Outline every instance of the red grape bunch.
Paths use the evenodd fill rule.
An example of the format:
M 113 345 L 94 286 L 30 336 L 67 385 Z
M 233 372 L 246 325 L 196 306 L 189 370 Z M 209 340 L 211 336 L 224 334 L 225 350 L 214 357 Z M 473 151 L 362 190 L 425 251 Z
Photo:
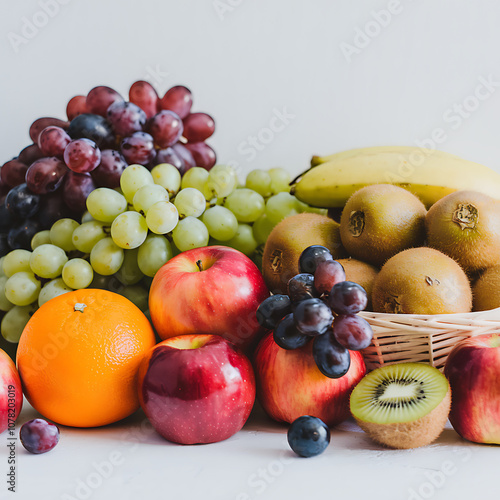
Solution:
M 288 281 L 288 295 L 272 295 L 261 304 L 257 311 L 257 318 L 262 327 L 274 330 L 273 339 L 282 349 L 296 349 L 304 346 L 312 340 L 312 354 L 318 369 L 328 378 L 339 378 L 346 374 L 350 365 L 350 357 L 349 350 L 361 350 L 369 346 L 374 335 L 369 323 L 357 314 L 367 307 L 367 294 L 362 286 L 346 280 L 344 268 L 339 262 L 335 261 L 327 247 L 313 245 L 304 250 L 299 259 L 299 273 Z
M 129 164 L 139 164 L 151 169 L 162 162 L 174 165 L 182 175 L 194 166 L 210 170 L 216 161 L 215 151 L 205 142 L 215 131 L 215 122 L 207 113 L 191 112 L 193 100 L 190 90 L 183 86 L 173 86 L 161 99 L 149 82 L 137 81 L 130 88 L 128 101 L 113 89 L 105 86 L 97 86 L 86 95 L 75 96 L 69 101 L 66 109 L 68 121 L 47 117 L 37 119 L 30 127 L 29 134 L 33 143 L 22 150 L 18 156 L 7 162 L 0 168 L 0 258 L 12 249 L 31 249 L 31 240 L 37 232 L 50 228 L 53 223 L 63 218 L 71 218 L 79 222 L 86 209 L 86 198 L 97 187 L 119 188 L 121 174 Z

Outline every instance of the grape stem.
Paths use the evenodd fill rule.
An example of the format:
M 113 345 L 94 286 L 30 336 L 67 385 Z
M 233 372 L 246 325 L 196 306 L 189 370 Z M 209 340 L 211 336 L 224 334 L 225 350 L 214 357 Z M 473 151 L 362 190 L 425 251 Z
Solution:
M 200 272 L 204 271 L 203 270 L 203 265 L 201 260 L 197 260 L 199 261 L 196 261 L 196 265 L 198 266 Z

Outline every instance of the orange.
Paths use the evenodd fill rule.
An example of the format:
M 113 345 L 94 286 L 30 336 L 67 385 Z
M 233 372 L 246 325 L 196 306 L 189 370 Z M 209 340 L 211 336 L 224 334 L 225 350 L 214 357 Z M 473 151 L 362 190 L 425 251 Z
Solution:
M 109 424 L 126 417 L 138 409 L 139 403 L 136 386 L 138 368 L 144 356 L 155 344 L 154 332 L 145 315 L 131 302 L 122 296 L 105 290 L 81 289 L 53 298 L 36 311 L 27 324 L 21 336 L 17 352 L 17 363 L 25 395 L 33 407 L 45 417 L 63 425 L 79 427 L 91 427 Z

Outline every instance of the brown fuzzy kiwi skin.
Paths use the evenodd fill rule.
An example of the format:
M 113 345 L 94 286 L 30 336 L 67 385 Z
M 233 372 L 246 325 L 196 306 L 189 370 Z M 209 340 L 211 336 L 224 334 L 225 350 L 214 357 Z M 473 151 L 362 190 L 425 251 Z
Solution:
M 287 293 L 287 283 L 291 278 L 299 273 L 298 265 L 299 257 L 303 250 L 312 245 L 321 245 L 327 247 L 332 253 L 334 259 L 344 257 L 346 255 L 341 243 L 339 231 L 339 224 L 326 216 L 312 213 L 303 213 L 290 216 L 281 221 L 272 231 L 265 244 L 262 261 L 262 272 L 264 280 L 270 291 L 274 293 Z
M 500 307 L 500 265 L 497 265 L 490 268 L 486 269 L 473 286 L 473 311 L 484 311 L 494 309 Z
M 378 184 L 364 187 L 352 194 L 345 206 L 342 213 L 340 225 L 340 232 L 342 243 L 348 254 L 359 260 L 380 266 L 391 257 L 404 249 L 421 246 L 425 240 L 425 224 L 426 208 L 419 198 L 405 189 L 389 184 Z
M 346 280 L 354 282 L 363 287 L 367 293 L 368 299 L 368 303 L 365 310 L 372 310 L 371 299 L 373 284 L 375 279 L 380 270 L 379 268 L 365 262 L 352 258 L 347 258 L 345 259 L 337 259 L 344 269 L 346 274 Z
M 447 394 L 436 408 L 423 417 L 412 422 L 405 423 L 385 424 L 379 424 L 362 421 L 356 418 L 358 425 L 375 441 L 380 444 L 390 448 L 403 449 L 410 449 L 425 446 L 431 443 L 437 439 L 443 430 L 447 421 L 451 405 L 451 389 L 448 389 Z
M 406 249 L 388 260 L 374 280 L 372 296 L 372 303 L 374 312 L 410 314 L 422 314 L 427 315 L 471 312 L 472 306 L 472 293 L 468 277 L 458 263 L 438 250 L 426 247 Z
M 459 191 L 450 194 L 439 200 L 429 209 L 425 220 L 428 245 L 441 251 L 448 255 L 458 262 L 469 275 L 495 265 L 498 263 L 498 250 L 500 246 L 500 202 L 482 193 L 471 191 Z

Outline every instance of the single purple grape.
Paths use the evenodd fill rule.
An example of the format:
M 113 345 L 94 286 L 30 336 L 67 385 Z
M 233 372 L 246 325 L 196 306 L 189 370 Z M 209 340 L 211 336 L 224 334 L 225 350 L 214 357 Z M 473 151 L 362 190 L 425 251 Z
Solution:
M 0 170 L 0 176 L 2 183 L 10 188 L 17 186 L 25 182 L 26 173 L 28 169 L 28 165 L 20 161 L 19 158 L 15 158 L 4 163 Z
M 101 160 L 101 152 L 94 141 L 86 138 L 80 138 L 72 141 L 68 144 L 64 152 L 64 160 L 69 169 L 78 173 L 88 173 L 95 169 L 99 164 Z
M 106 117 L 106 113 L 111 104 L 118 101 L 124 101 L 122 96 L 112 88 L 105 86 L 96 86 L 88 94 L 86 98 L 86 106 L 89 113 L 95 114 Z
M 170 110 L 174 112 L 183 120 L 190 112 L 193 100 L 191 91 L 187 88 L 179 85 L 180 86 L 175 86 L 168 90 L 160 102 L 161 109 L 166 110 Z
M 183 119 L 184 130 L 183 137 L 190 143 L 202 142 L 209 138 L 215 132 L 215 123 L 212 117 L 205 113 L 191 113 Z
M 184 161 L 185 171 L 189 170 L 191 168 L 196 166 L 194 158 L 190 150 L 186 148 L 186 146 L 179 142 L 172 146 L 172 148 L 179 157 Z
M 159 98 L 157 92 L 151 84 L 145 81 L 136 81 L 131 85 L 129 92 L 129 101 L 137 105 L 145 112 L 147 119 L 149 119 L 156 115 L 159 110 Z
M 327 377 L 336 379 L 342 377 L 348 372 L 350 365 L 350 353 L 346 348 L 338 343 L 331 328 L 329 328 L 325 333 L 314 338 L 312 349 L 313 358 L 320 372 Z
M 298 303 L 293 313 L 294 322 L 298 330 L 303 334 L 312 336 L 321 335 L 327 331 L 327 329 L 331 327 L 333 320 L 333 315 L 331 310 L 322 300 L 315 298 L 304 300 Z
M 191 152 L 194 159 L 196 166 L 209 170 L 215 165 L 216 161 L 216 155 L 214 150 L 204 142 L 199 142 L 195 143 L 189 143 L 184 146 Z
M 179 140 L 183 132 L 183 123 L 179 116 L 175 112 L 168 110 L 162 110 L 152 118 L 148 126 L 149 133 L 153 136 L 155 144 L 162 149 L 172 146 Z
M 340 282 L 345 281 L 346 277 L 345 271 L 342 265 L 338 262 L 334 260 L 326 260 L 318 263 L 316 270 L 314 273 L 314 287 L 320 294 L 329 293 L 334 285 Z
M 139 131 L 143 131 L 147 118 L 146 113 L 138 106 L 130 102 L 120 101 L 116 101 L 107 109 L 107 118 L 111 125 L 115 134 L 121 137 L 125 137 Z
M 183 176 L 185 172 L 186 167 L 184 161 L 176 152 L 173 147 L 169 147 L 164 149 L 158 150 L 155 160 L 155 164 L 159 164 L 166 163 L 170 164 L 176 167 Z
M 301 254 L 299 258 L 299 273 L 305 273 L 314 274 L 319 263 L 326 261 L 333 261 L 333 258 L 329 249 L 323 246 L 319 245 L 313 245 L 306 248 Z
M 143 132 L 135 132 L 135 133 L 121 141 L 121 152 L 126 160 L 130 164 L 136 164 L 147 165 L 155 158 L 156 154 L 154 146 L 153 138 L 150 134 Z
M 55 126 L 49 126 L 42 130 L 38 139 L 38 145 L 43 154 L 48 157 L 54 156 L 62 158 L 66 147 L 71 140 L 71 138 L 66 131 L 59 127 Z
M 128 164 L 124 157 L 117 151 L 112 149 L 111 149 L 106 149 L 101 151 L 101 161 L 97 168 L 90 172 L 95 183 L 99 187 L 105 187 L 113 189 L 120 186 L 120 178 L 123 171 L 127 168 Z
M 292 312 L 292 308 L 290 298 L 286 295 L 275 294 L 265 299 L 259 306 L 256 312 L 256 317 L 259 324 L 263 327 L 268 329 L 272 329 L 276 328 L 281 320 L 288 314 Z
M 18 156 L 18 160 L 25 164 L 29 166 L 35 161 L 45 156 L 44 155 L 36 143 L 31 145 L 27 146 L 20 152 Z
M 23 424 L 20 430 L 20 440 L 26 450 L 31 453 L 35 454 L 39 454 L 47 452 L 53 449 L 58 444 L 59 438 L 59 428 L 54 424 L 50 423 L 43 419 L 37 418 Z
M 273 332 L 273 338 L 276 344 L 283 349 L 292 350 L 302 347 L 308 343 L 311 339 L 311 337 L 300 332 L 297 328 L 294 321 L 293 313 L 290 313 L 281 320 Z
M 27 186 L 33 193 L 40 194 L 46 194 L 57 190 L 63 182 L 68 170 L 64 162 L 56 157 L 49 157 L 37 160 L 30 166 L 26 173 L 26 182 Z
M 29 132 L 30 137 L 34 144 L 38 144 L 39 135 L 46 127 L 53 126 L 59 127 L 65 130 L 67 130 L 69 126 L 68 122 L 56 118 L 48 117 L 43 117 L 34 121 L 30 127 Z
M 28 188 L 26 182 L 11 189 L 7 195 L 5 201 L 5 205 L 7 208 L 14 216 L 22 218 L 29 218 L 34 216 L 38 211 L 40 204 L 40 197 L 38 194 L 31 192 Z
M 338 314 L 356 314 L 366 308 L 368 300 L 367 294 L 364 288 L 358 284 L 348 281 L 343 281 L 334 285 L 331 290 L 330 294 L 328 298 L 328 303 L 332 310 L 334 312 Z
M 67 175 L 64 185 L 63 192 L 63 198 L 66 205 L 70 210 L 82 214 L 86 209 L 86 200 L 88 196 L 96 187 L 90 173 L 77 173 L 70 170 Z
M 315 297 L 319 297 L 319 294 L 314 287 L 314 275 L 306 273 L 302 273 L 295 276 L 288 281 L 287 287 L 288 295 L 293 303 L 298 302 L 303 300 L 308 299 Z
M 335 318 L 333 327 L 333 331 L 336 339 L 340 344 L 350 350 L 358 351 L 367 348 L 371 343 L 373 336 L 373 331 L 370 324 L 362 317 L 355 315 L 340 315 Z

